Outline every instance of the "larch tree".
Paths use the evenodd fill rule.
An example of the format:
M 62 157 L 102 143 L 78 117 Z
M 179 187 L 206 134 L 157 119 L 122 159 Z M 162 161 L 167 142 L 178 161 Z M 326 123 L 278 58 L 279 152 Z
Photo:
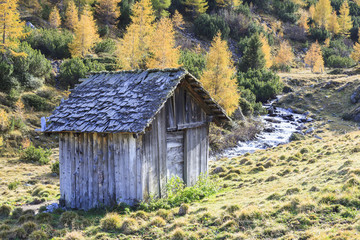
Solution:
M 208 8 L 208 4 L 206 0 L 184 0 L 183 3 L 186 7 L 186 10 L 189 12 L 191 12 L 193 17 L 195 17 L 204 13 L 205 13 Z
M 287 67 L 285 66 L 290 66 L 294 60 L 295 57 L 291 46 L 288 42 L 284 40 L 284 41 L 281 42 L 279 50 L 275 57 L 274 62 L 274 64 L 280 68 Z
M 60 19 L 59 9 L 55 6 L 52 10 L 49 16 L 49 21 L 50 25 L 52 28 L 56 28 L 60 27 L 61 23 L 61 17 Z
M 304 59 L 305 64 L 309 65 L 311 68 L 313 70 L 311 71 L 316 73 L 323 72 L 324 68 L 324 63 L 322 55 L 321 47 L 318 42 L 316 42 L 312 44 L 310 48 L 307 52 Z
M 142 69 L 146 68 L 148 60 L 151 54 L 150 50 L 152 37 L 153 36 L 155 15 L 150 0 L 140 0 L 133 5 L 133 14 L 131 18 L 131 23 L 127 28 L 125 33 L 123 39 L 120 40 L 118 47 L 118 59 L 120 64 L 123 69 Z
M 353 48 L 353 51 L 350 56 L 355 62 L 359 63 L 360 61 L 360 46 L 359 42 L 356 42 Z
M 319 0 L 317 4 L 315 6 L 315 10 L 314 14 L 313 19 L 318 26 L 321 26 L 325 28 L 326 29 L 328 29 L 329 18 L 330 18 L 332 12 L 332 8 L 330 0 Z
M 308 31 L 309 27 L 308 23 L 308 19 L 309 17 L 307 12 L 303 11 L 301 12 L 300 13 L 300 17 L 298 21 L 298 25 L 304 29 L 304 31 Z
M 315 14 L 315 5 L 312 4 L 309 8 L 309 14 L 310 18 L 314 20 Z
M 167 68 L 174 68 L 179 66 L 178 61 L 180 56 L 179 47 L 176 47 L 175 34 L 172 21 L 168 17 L 163 17 L 157 24 L 156 28 L 154 32 L 150 47 L 152 52 L 152 56 L 147 65 L 150 68 L 158 68 L 162 69 Z
M 264 55 L 265 62 L 265 66 L 266 68 L 270 68 L 272 65 L 272 61 L 271 48 L 268 42 L 268 39 L 262 34 L 260 37 L 261 45 L 262 43 L 261 49 Z
M 26 35 L 24 31 L 24 23 L 20 21 L 19 13 L 17 9 L 18 5 L 16 0 L 2 0 L 0 3 L 0 39 L 1 37 L 0 46 L 0 52 L 4 57 L 6 53 L 10 53 L 14 55 L 18 54 L 12 50 L 16 50 L 19 44 L 20 39 Z
M 348 36 L 350 35 L 350 30 L 352 27 L 352 20 L 350 14 L 349 5 L 347 0 L 345 0 L 341 6 L 339 12 L 340 13 L 339 16 L 338 20 L 339 26 L 339 32 L 341 35 Z
M 172 20 L 174 27 L 179 29 L 182 30 L 185 28 L 183 27 L 185 23 L 182 15 L 176 10 L 175 11 L 173 17 L 172 15 Z
M 329 21 L 328 30 L 332 32 L 332 33 L 336 35 L 337 34 L 338 34 L 340 29 L 338 21 L 338 18 L 336 12 L 337 11 L 333 11 L 329 19 Z
M 238 90 L 235 78 L 234 78 L 236 71 L 232 61 L 231 54 L 228 48 L 227 42 L 221 39 L 221 33 L 219 32 L 214 38 L 212 42 L 207 56 L 207 60 L 205 70 L 200 80 L 204 86 L 204 87 L 217 102 L 226 110 L 227 114 L 231 115 L 235 111 L 238 106 L 239 96 Z
M 69 29 L 73 31 L 75 30 L 75 25 L 76 27 L 79 21 L 78 12 L 78 10 L 73 0 L 70 0 L 68 3 L 65 13 L 65 26 Z
M 75 37 L 73 41 L 69 44 L 70 54 L 71 52 L 72 57 L 84 57 L 88 54 L 89 54 L 91 49 L 94 45 L 99 39 L 99 36 L 97 32 L 97 28 L 92 14 L 90 10 L 86 8 L 85 8 L 83 12 L 80 17 L 80 19 L 74 30 Z
M 222 8 L 226 8 L 230 10 L 235 10 L 239 8 L 239 7 L 242 3 L 242 1 L 240 0 L 216 0 L 216 3 L 218 7 Z
M 108 26 L 116 24 L 117 20 L 120 16 L 120 10 L 119 3 L 122 1 L 120 0 L 99 0 L 96 8 L 96 12 L 99 18 L 104 24 Z

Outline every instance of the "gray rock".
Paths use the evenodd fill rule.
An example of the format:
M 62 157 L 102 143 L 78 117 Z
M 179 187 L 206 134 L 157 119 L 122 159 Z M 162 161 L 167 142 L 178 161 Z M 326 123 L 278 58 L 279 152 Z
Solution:
M 360 85 L 354 92 L 351 96 L 350 99 L 353 104 L 355 104 L 359 102 L 360 98 Z
M 305 131 L 305 134 L 309 134 L 314 132 L 315 129 L 312 127 L 308 129 Z

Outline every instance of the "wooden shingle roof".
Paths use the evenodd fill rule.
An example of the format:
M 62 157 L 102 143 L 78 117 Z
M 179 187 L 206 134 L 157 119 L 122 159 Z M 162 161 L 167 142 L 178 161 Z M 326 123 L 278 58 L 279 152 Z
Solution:
M 209 115 L 213 116 L 217 122 L 228 121 L 230 120 L 223 109 L 210 97 L 208 92 L 204 90 L 200 82 L 185 70 L 181 68 L 175 69 L 155 70 L 157 69 L 111 72 L 102 72 L 93 74 L 74 89 L 67 100 L 63 101 L 60 105 L 47 120 L 47 125 L 44 132 L 62 132 L 66 131 L 79 132 L 118 132 L 139 133 L 144 132 L 146 128 L 150 125 L 157 112 L 163 107 L 167 99 L 171 96 L 178 85 L 183 81 L 187 81 L 188 83 L 208 107 Z

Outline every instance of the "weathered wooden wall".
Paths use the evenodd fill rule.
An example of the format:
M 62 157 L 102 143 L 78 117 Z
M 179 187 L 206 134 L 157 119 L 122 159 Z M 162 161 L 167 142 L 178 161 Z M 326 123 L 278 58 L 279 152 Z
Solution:
M 141 159 L 136 158 L 140 150 L 136 148 L 141 144 L 141 139 L 134 138 L 132 134 L 122 134 L 118 133 L 114 134 L 84 133 L 61 133 L 60 136 L 59 152 L 60 156 L 60 187 L 61 199 L 65 201 L 66 207 L 82 209 L 88 209 L 106 205 L 111 205 L 117 202 L 124 202 L 131 204 L 137 199 L 142 199 L 142 170 Z

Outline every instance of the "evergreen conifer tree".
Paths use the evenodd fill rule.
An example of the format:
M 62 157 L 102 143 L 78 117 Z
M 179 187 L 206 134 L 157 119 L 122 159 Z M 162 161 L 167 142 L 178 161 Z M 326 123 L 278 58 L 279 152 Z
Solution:
M 243 56 L 241 60 L 240 69 L 241 71 L 246 72 L 250 69 L 256 70 L 257 69 L 261 69 L 265 67 L 266 63 L 265 56 L 262 50 L 262 45 L 259 34 L 255 33 L 250 39 L 244 52 Z

